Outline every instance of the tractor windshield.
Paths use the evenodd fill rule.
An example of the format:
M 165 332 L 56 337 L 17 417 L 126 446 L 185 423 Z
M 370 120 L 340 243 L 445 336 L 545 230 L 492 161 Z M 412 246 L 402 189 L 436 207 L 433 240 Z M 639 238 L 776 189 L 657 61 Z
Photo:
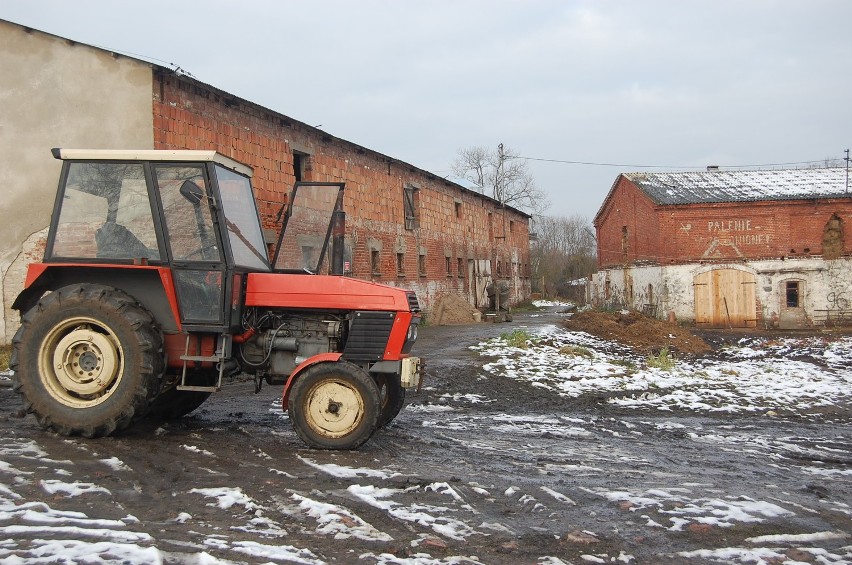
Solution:
M 342 211 L 343 183 L 295 183 L 276 252 L 274 266 L 276 270 L 321 273 L 329 273 L 330 240 L 336 211 Z
M 235 266 L 257 270 L 269 270 L 269 263 L 267 253 L 249 178 L 217 165 L 216 170 L 226 224 L 227 233 L 234 258 Z

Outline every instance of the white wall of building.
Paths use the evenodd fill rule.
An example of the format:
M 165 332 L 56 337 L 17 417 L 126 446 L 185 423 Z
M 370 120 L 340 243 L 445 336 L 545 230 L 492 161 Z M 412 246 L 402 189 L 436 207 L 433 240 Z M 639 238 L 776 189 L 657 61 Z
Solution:
M 738 269 L 756 275 L 755 297 L 761 308 L 758 314 L 764 324 L 776 323 L 783 316 L 786 302 L 786 282 L 798 281 L 802 284 L 801 303 L 809 322 L 819 324 L 828 312 L 852 309 L 852 258 L 826 260 L 819 258 L 782 259 L 729 263 L 636 266 L 601 270 L 592 277 L 592 301 L 597 305 L 611 305 L 641 310 L 646 303 L 655 304 L 657 318 L 666 318 L 671 311 L 679 322 L 695 322 L 695 297 L 693 285 L 696 276 L 714 269 Z

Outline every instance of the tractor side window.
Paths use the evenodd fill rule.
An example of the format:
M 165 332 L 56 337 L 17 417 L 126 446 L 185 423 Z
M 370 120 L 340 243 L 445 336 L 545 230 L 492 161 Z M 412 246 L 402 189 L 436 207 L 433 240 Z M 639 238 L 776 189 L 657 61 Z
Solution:
M 328 272 L 329 254 L 327 244 L 333 212 L 340 203 L 342 185 L 304 184 L 297 185 L 294 191 L 285 230 L 280 243 L 275 268 L 282 270 L 299 270 L 313 273 Z
M 269 271 L 269 264 L 264 239 L 250 182 L 248 178 L 217 165 L 217 179 L 226 221 L 226 226 L 230 245 L 234 258 L 235 265 L 248 268 Z
M 206 184 L 201 166 L 159 165 L 154 170 L 162 204 L 169 244 L 175 261 L 219 261 L 221 257 L 212 220 Z
M 114 259 L 135 259 L 142 258 L 157 260 L 161 258 L 158 247 L 143 166 L 137 163 L 83 163 L 71 162 L 69 167 L 51 253 L 51 257 Z
M 189 270 L 178 269 L 173 271 L 183 319 L 187 323 L 220 323 L 222 318 L 222 302 L 221 298 L 222 284 L 222 275 L 221 271 Z

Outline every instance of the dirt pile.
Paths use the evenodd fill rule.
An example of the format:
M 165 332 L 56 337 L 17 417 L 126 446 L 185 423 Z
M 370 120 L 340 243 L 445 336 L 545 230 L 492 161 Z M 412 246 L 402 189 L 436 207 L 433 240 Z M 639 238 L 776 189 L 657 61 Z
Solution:
M 481 313 L 463 298 L 459 294 L 444 294 L 440 299 L 439 299 L 432 312 L 429 322 L 435 325 L 469 324 L 470 323 L 479 322 L 481 318 Z
M 674 352 L 697 354 L 709 352 L 711 348 L 703 339 L 693 334 L 688 330 L 675 324 L 655 319 L 634 311 L 623 312 L 584 311 L 575 314 L 565 322 L 565 327 L 573 331 L 582 331 L 603 338 L 621 343 L 643 351 L 656 352 L 665 347 Z

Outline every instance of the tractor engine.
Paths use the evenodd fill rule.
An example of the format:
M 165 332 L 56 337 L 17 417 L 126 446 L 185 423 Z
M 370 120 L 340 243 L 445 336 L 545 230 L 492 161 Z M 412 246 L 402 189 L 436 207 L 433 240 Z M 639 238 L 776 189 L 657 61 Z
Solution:
M 346 315 L 329 313 L 313 314 L 309 313 L 295 314 L 291 311 L 251 308 L 244 317 L 243 322 L 245 328 L 254 330 L 255 334 L 239 346 L 239 354 L 243 370 L 266 380 L 267 384 L 283 384 L 296 367 L 310 357 L 323 353 L 341 351 L 345 342 L 345 335 L 348 321 Z

